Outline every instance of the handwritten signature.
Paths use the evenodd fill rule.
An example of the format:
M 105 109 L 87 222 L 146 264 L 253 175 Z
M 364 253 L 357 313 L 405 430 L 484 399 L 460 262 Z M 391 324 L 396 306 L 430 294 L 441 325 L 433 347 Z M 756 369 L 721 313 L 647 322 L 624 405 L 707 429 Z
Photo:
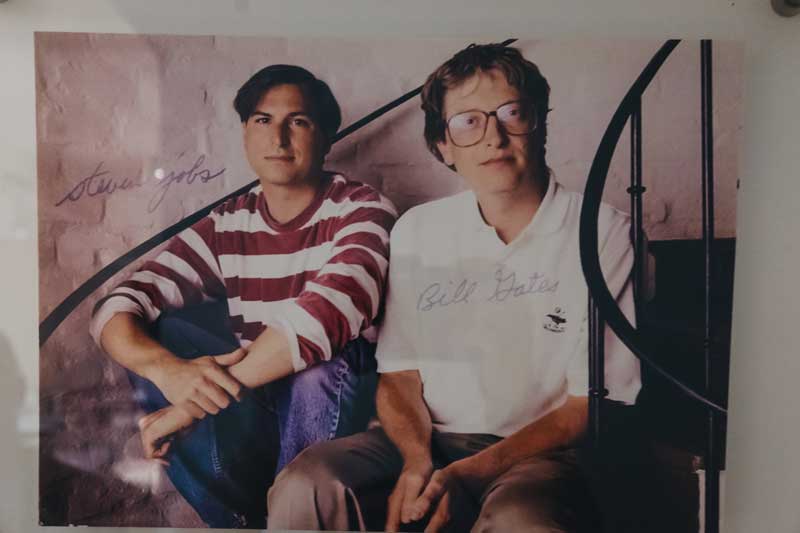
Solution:
M 548 279 L 543 275 L 537 272 L 529 276 L 526 281 L 522 281 L 518 282 L 515 271 L 504 275 L 503 269 L 498 269 L 495 274 L 496 283 L 493 294 L 487 300 L 492 301 L 502 302 L 511 297 L 515 298 L 530 294 L 538 294 L 550 292 L 554 292 L 558 289 L 559 282 Z
M 499 268 L 495 273 L 493 286 L 490 295 L 483 300 L 489 302 L 503 302 L 510 298 L 518 298 L 526 295 L 556 292 L 560 281 L 549 279 L 540 273 L 536 272 L 526 278 L 519 279 L 514 271 L 506 272 L 503 268 Z M 446 283 L 436 282 L 429 285 L 419 294 L 416 307 L 418 311 L 430 311 L 437 307 L 446 307 L 456 304 L 468 304 L 478 289 L 480 283 L 467 279 L 463 279 L 459 282 L 450 281 Z
M 72 202 L 76 202 L 85 196 L 90 197 L 94 197 L 103 194 L 111 195 L 118 190 L 126 190 L 144 185 L 141 181 L 135 181 L 130 178 L 116 179 L 115 178 L 103 178 L 111 172 L 103 169 L 104 162 L 101 161 L 90 175 L 82 180 L 77 184 L 60 200 L 54 206 L 60 206 L 67 201 Z
M 109 176 L 110 172 L 104 168 L 105 161 L 100 161 L 90 175 L 80 181 L 54 205 L 58 207 L 67 202 L 76 202 L 85 197 L 91 198 L 103 195 L 111 195 L 119 191 L 129 190 L 143 186 L 145 182 L 128 178 L 117 178 Z M 187 169 L 171 171 L 158 183 L 158 187 L 148 203 L 147 211 L 152 213 L 160 206 L 171 186 L 177 183 L 183 183 L 190 185 L 196 182 L 206 183 L 216 178 L 224 173 L 226 169 L 222 168 L 216 172 L 204 167 L 205 155 L 201 154 L 195 161 L 191 167 Z
M 219 176 L 225 172 L 225 167 L 213 174 L 209 169 L 202 167 L 206 156 L 201 154 L 190 169 L 178 172 L 172 171 L 163 178 L 159 184 L 159 188 L 148 204 L 148 212 L 152 212 L 156 210 L 162 202 L 167 192 L 173 184 L 185 182 L 189 186 L 199 179 L 201 183 L 206 183 Z
M 470 296 L 474 293 L 478 286 L 477 282 L 470 282 L 466 279 L 463 279 L 451 294 L 443 283 L 434 283 L 430 285 L 420 294 L 417 304 L 417 310 L 422 311 L 429 311 L 436 306 L 446 307 L 453 304 L 464 303 L 469 303 Z M 450 281 L 447 286 L 452 286 L 454 282 Z

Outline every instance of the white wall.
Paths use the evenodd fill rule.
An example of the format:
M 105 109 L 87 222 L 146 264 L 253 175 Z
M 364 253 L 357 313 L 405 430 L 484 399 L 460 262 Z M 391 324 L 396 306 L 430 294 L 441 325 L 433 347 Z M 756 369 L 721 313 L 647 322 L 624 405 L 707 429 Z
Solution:
M 508 2 L 491 9 L 486 2 L 408 2 L 393 4 L 350 0 L 329 5 L 237 0 L 232 2 L 184 1 L 10 0 L 0 4 L 0 174 L 0 241 L 4 256 L 10 258 L 0 285 L 0 351 L 10 352 L 0 359 L 0 422 L 2 426 L 0 531 L 35 531 L 36 505 L 35 401 L 38 384 L 37 312 L 35 111 L 32 31 L 61 31 L 310 36 L 429 36 L 501 39 L 510 36 L 541 38 L 611 37 L 663 38 L 672 37 L 730 39 L 746 41 L 744 120 L 744 143 L 738 211 L 738 255 L 736 273 L 728 482 L 726 498 L 726 532 L 798 531 L 800 521 L 794 498 L 800 485 L 800 461 L 795 455 L 800 417 L 791 408 L 796 375 L 800 375 L 800 364 L 789 332 L 800 295 L 800 285 L 793 280 L 800 258 L 793 231 L 800 229 L 800 217 L 792 204 L 800 190 L 795 162 L 800 120 L 800 18 L 780 19 L 765 0 L 685 0 L 611 1 L 584 3 L 558 1 Z

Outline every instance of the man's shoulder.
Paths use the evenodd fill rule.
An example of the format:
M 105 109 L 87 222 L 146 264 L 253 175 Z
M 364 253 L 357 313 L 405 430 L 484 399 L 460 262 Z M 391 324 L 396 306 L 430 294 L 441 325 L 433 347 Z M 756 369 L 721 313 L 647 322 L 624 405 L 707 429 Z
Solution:
M 602 235 L 615 230 L 620 227 L 627 227 L 630 223 L 630 216 L 625 212 L 606 202 L 601 202 L 598 211 L 598 233 Z M 584 199 L 583 193 L 567 189 L 562 185 L 558 184 L 557 194 L 560 202 L 565 203 L 568 216 L 567 224 L 577 227 L 580 221 L 580 214 Z
M 328 177 L 329 181 L 327 194 L 328 198 L 338 202 L 345 201 L 376 201 L 384 198 L 382 194 L 376 188 L 369 184 L 352 178 L 339 172 L 332 171 L 328 173 Z
M 598 244 L 600 252 L 614 250 L 620 253 L 624 253 L 631 248 L 630 233 L 631 218 L 629 214 L 606 202 L 601 202 L 598 210 L 597 225 Z M 569 205 L 569 213 L 567 225 L 577 234 L 580 223 L 580 214 L 584 198 L 582 193 L 567 190 L 562 188 L 558 193 L 562 193 Z
M 376 188 L 367 183 L 356 180 L 337 172 L 328 172 L 329 180 L 322 209 L 329 211 L 333 214 L 345 215 L 360 207 L 366 207 L 377 208 L 390 214 L 396 219 L 397 211 L 393 203 Z
M 624 251 L 632 246 L 630 234 L 631 220 L 630 215 L 619 209 L 607 203 L 601 203 L 600 210 L 598 216 L 598 236 L 600 240 L 600 249 L 602 250 L 610 246 L 613 249 Z
M 261 193 L 261 186 L 257 184 L 247 191 L 228 199 L 212 210 L 212 214 L 218 216 L 226 216 L 245 211 L 252 214 L 256 212 L 258 204 L 258 199 Z
M 598 220 L 601 228 L 605 226 L 610 229 L 619 226 L 625 226 L 630 224 L 630 215 L 624 211 L 606 202 L 601 202 L 600 207 Z

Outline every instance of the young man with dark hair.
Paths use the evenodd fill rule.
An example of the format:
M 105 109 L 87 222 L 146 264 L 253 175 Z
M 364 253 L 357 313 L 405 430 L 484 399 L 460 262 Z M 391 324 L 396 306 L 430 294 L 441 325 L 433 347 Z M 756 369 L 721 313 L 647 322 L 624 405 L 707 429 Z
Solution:
M 377 407 L 381 428 L 309 448 L 279 475 L 269 494 L 270 527 L 278 529 L 364 529 L 364 518 L 357 494 L 388 482 L 395 485 L 388 502 L 385 530 L 396 531 L 401 525 L 427 519 L 426 531 L 478 531 L 574 532 L 582 526 L 579 506 L 585 491 L 575 455 L 587 424 L 587 289 L 580 268 L 578 230 L 581 195 L 564 190 L 552 177 L 545 158 L 549 86 L 537 68 L 515 49 L 496 45 L 472 46 L 457 53 L 428 78 L 422 92 L 426 142 L 434 155 L 461 175 L 470 190 L 408 210 L 394 227 L 386 313 L 379 337 Z M 599 219 L 600 259 L 609 287 L 629 318 L 634 313 L 630 275 L 633 259 L 627 215 L 603 205 Z M 606 336 L 605 380 L 611 399 L 632 404 L 640 387 L 639 364 L 609 330 Z
M 397 214 L 390 202 L 369 186 L 323 170 L 322 165 L 341 120 L 339 106 L 327 85 L 302 67 L 275 64 L 258 72 L 240 88 L 233 105 L 241 118 L 245 153 L 260 182 L 258 187 L 217 207 L 211 214 L 174 238 L 164 251 L 109 293 L 96 307 L 90 330 L 100 346 L 129 372 L 138 397 L 149 414 L 139 422 L 147 456 L 164 459 L 172 482 L 208 525 L 215 527 L 264 527 L 266 491 L 274 475 L 308 445 L 363 430 L 370 415 L 375 386 L 374 322 L 381 310 L 388 259 L 388 236 Z

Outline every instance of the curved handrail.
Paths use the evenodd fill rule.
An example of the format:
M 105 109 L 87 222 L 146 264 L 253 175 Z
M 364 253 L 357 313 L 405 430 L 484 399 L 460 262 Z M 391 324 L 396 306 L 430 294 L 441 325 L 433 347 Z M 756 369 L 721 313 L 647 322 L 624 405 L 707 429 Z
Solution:
M 254 180 L 246 185 L 195 212 L 155 235 L 119 257 L 96 273 L 66 297 L 39 325 L 39 347 L 43 345 L 60 325 L 80 303 L 121 270 L 140 257 L 171 238 L 209 214 L 216 207 L 228 200 L 246 192 L 258 184 L 258 180 Z M 422 86 L 420 85 L 341 130 L 333 137 L 332 144 L 344 138 L 378 118 L 421 93 Z M 508 46 L 518 39 L 512 38 L 502 42 L 502 46 Z
M 671 375 L 648 355 L 648 341 L 630 323 L 617 305 L 608 288 L 600 266 L 598 244 L 598 215 L 607 176 L 613 154 L 623 130 L 637 103 L 661 66 L 680 41 L 676 40 L 668 40 L 654 55 L 624 97 L 613 116 L 603 136 L 590 169 L 585 189 L 580 218 L 580 230 L 579 235 L 581 264 L 590 294 L 607 323 L 625 345 L 642 361 L 685 394 L 719 413 L 727 414 L 727 410 Z

